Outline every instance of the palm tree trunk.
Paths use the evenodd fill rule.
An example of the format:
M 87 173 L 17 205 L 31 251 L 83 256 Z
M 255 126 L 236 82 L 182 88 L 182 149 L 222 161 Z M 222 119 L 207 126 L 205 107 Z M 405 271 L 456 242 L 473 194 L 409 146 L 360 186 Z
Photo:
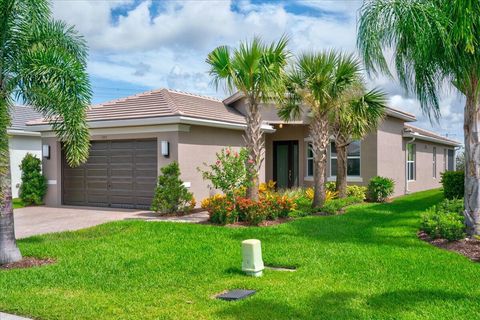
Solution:
M 7 128 L 10 122 L 9 119 L 8 106 L 5 100 L 0 98 L 0 265 L 7 263 L 19 261 L 22 257 L 15 240 L 14 222 L 11 189 L 11 179 L 9 155 L 9 146 Z
M 471 92 L 466 94 L 466 102 L 464 114 L 465 164 L 465 221 L 467 226 L 467 230 L 470 235 L 480 235 L 480 101 L 478 91 L 478 81 L 472 81 L 472 88 Z
M 324 205 L 326 197 L 326 191 L 325 187 L 326 177 L 326 171 L 327 149 L 329 140 L 328 127 L 328 120 L 325 114 L 319 114 L 312 119 L 310 126 L 310 130 L 313 141 L 312 142 L 312 148 L 314 156 L 314 192 L 313 207 L 320 208 Z
M 246 147 L 249 152 L 249 157 L 247 165 L 249 169 L 251 182 L 247 189 L 246 195 L 250 199 L 256 201 L 258 200 L 259 178 L 259 172 L 263 159 L 263 155 L 262 153 L 264 145 L 263 134 L 261 130 L 262 120 L 258 105 L 252 97 L 248 99 L 247 113 L 246 117 L 247 125 L 244 138 L 246 143 Z
M 347 154 L 348 142 L 342 137 L 338 136 L 335 142 L 337 155 L 337 166 L 336 185 L 336 189 L 339 198 L 345 198 L 347 195 Z

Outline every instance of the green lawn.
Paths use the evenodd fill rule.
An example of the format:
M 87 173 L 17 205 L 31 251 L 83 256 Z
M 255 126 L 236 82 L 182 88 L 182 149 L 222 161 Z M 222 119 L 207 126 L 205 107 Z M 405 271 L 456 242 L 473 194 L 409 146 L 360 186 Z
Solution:
M 25 207 L 25 205 L 21 199 L 19 198 L 14 198 L 13 201 L 13 205 L 14 209 L 21 208 Z
M 400 198 L 389 204 L 368 204 L 351 207 L 345 215 L 328 217 L 308 217 L 275 227 L 263 228 L 230 228 L 200 225 L 132 221 L 111 223 L 82 231 L 29 238 L 18 242 L 24 255 L 58 258 L 57 264 L 35 269 L 0 271 L 0 310 L 43 319 L 296 319 L 413 319 L 480 319 L 480 264 L 474 263 L 460 255 L 438 249 L 416 239 L 420 212 L 442 199 L 440 191 L 429 191 Z M 298 271 L 293 273 L 266 270 L 262 278 L 250 278 L 241 274 L 240 242 L 248 237 L 262 240 L 265 263 L 298 266 Z M 241 302 L 224 302 L 210 298 L 216 293 L 233 288 L 258 289 L 257 294 Z

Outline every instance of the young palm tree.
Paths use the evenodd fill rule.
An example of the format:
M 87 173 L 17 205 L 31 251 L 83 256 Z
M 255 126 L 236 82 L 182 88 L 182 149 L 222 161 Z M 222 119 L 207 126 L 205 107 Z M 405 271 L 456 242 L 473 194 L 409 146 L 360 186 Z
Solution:
M 358 85 L 353 86 L 351 90 L 344 95 L 343 101 L 338 108 L 334 110 L 330 116 L 331 128 L 331 132 L 335 140 L 337 159 L 336 189 L 340 198 L 346 197 L 347 185 L 348 158 L 348 146 L 355 140 L 360 140 L 372 131 L 376 129 L 381 120 L 383 119 L 386 105 L 386 95 L 382 92 L 375 89 L 367 92 L 363 83 L 363 79 L 359 79 Z
M 466 167 L 465 174 L 465 218 L 471 234 L 480 234 L 480 158 L 477 153 L 480 148 L 480 59 L 480 1 L 476 0 L 370 0 L 365 2 L 361 10 L 357 44 L 363 56 L 367 69 L 372 73 L 380 72 L 391 74 L 384 55 L 384 49 L 392 49 L 396 73 L 403 87 L 415 93 L 420 101 L 423 111 L 436 120 L 440 116 L 438 94 L 444 85 L 449 82 L 466 97 L 464 120 L 465 152 Z
M 51 120 L 53 128 L 64 143 L 68 162 L 72 165 L 77 165 L 87 159 L 89 147 L 89 135 L 85 120 L 85 112 L 90 100 L 91 92 L 86 69 L 87 48 L 82 38 L 72 29 L 61 22 L 52 20 L 48 0 L 0 0 L 0 203 L 0 264 L 17 261 L 22 258 L 15 241 L 11 188 L 8 139 L 7 130 L 10 124 L 10 116 L 9 111 L 16 98 L 32 106 Z
M 313 207 L 320 207 L 324 205 L 326 194 L 325 190 L 327 151 L 329 140 L 329 116 L 335 109 L 339 108 L 342 102 L 343 95 L 347 93 L 357 81 L 360 75 L 360 69 L 357 60 L 350 55 L 341 54 L 334 51 L 302 54 L 297 60 L 287 79 L 288 92 L 285 100 L 279 108 L 279 116 L 287 121 L 308 113 L 310 120 L 309 128 L 312 139 L 312 149 L 314 157 L 314 194 Z
M 288 41 L 286 37 L 282 37 L 278 42 L 267 45 L 260 38 L 255 37 L 250 43 L 241 43 L 239 47 L 232 50 L 226 46 L 217 47 L 208 56 L 206 61 L 210 66 L 209 74 L 213 77 L 213 81 L 217 88 L 222 81 L 230 92 L 238 90 L 246 97 L 246 119 L 247 125 L 244 137 L 249 154 L 249 165 L 252 182 L 247 191 L 247 196 L 252 199 L 258 199 L 258 190 L 259 182 L 258 173 L 263 161 L 264 140 L 261 127 L 262 123 L 260 111 L 260 104 L 270 102 L 279 94 L 282 95 L 284 69 L 287 63 L 289 52 L 286 48 Z

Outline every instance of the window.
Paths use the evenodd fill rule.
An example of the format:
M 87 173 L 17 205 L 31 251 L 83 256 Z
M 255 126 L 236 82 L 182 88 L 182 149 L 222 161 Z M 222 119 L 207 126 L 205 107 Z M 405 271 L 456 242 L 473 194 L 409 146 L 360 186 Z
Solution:
M 454 150 L 452 149 L 448 149 L 448 153 L 447 170 L 450 171 L 451 171 L 455 170 L 454 159 Z
M 360 141 L 354 141 L 347 147 L 347 176 L 360 176 Z M 331 142 L 330 163 L 330 168 L 331 176 L 337 176 L 337 154 L 335 144 L 334 142 Z
M 312 144 L 313 143 L 309 142 L 307 144 L 307 169 L 306 167 L 307 173 L 307 177 L 311 177 L 315 174 L 313 172 L 314 164 L 314 157 L 313 153 Z
M 437 168 L 436 151 L 436 147 L 433 147 L 433 178 L 436 178 L 437 176 Z
M 444 149 L 444 171 L 447 171 L 447 149 Z
M 407 144 L 407 179 L 408 181 L 412 181 L 416 179 L 416 164 L 415 166 L 416 158 L 416 146 L 417 145 L 409 143 L 411 144 Z

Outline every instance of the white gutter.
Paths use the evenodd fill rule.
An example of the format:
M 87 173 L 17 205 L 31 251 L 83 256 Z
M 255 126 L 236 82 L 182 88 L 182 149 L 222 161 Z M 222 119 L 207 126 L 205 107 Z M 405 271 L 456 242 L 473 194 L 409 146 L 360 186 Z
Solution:
M 461 144 L 457 142 L 452 141 L 448 141 L 438 138 L 428 136 L 420 134 L 416 132 L 414 133 L 404 133 L 403 136 L 405 138 L 412 138 L 412 137 L 416 138 L 420 140 L 438 143 L 440 144 L 452 146 L 456 147 L 461 146 Z
M 184 124 L 204 126 L 238 130 L 243 130 L 246 128 L 246 124 L 236 123 L 214 120 L 203 119 L 181 116 L 173 116 L 169 117 L 139 118 L 132 119 L 110 120 L 89 121 L 88 125 L 90 129 L 103 128 L 113 128 L 137 126 L 146 126 L 168 124 Z M 53 131 L 51 125 L 47 124 L 32 124 L 30 126 L 32 131 L 43 132 Z M 271 126 L 267 124 L 262 124 L 262 131 L 269 133 L 275 132 L 275 129 Z
M 32 137 L 41 135 L 40 132 L 33 131 L 29 131 L 14 129 L 8 129 L 7 132 L 8 135 L 17 136 L 32 136 Z

